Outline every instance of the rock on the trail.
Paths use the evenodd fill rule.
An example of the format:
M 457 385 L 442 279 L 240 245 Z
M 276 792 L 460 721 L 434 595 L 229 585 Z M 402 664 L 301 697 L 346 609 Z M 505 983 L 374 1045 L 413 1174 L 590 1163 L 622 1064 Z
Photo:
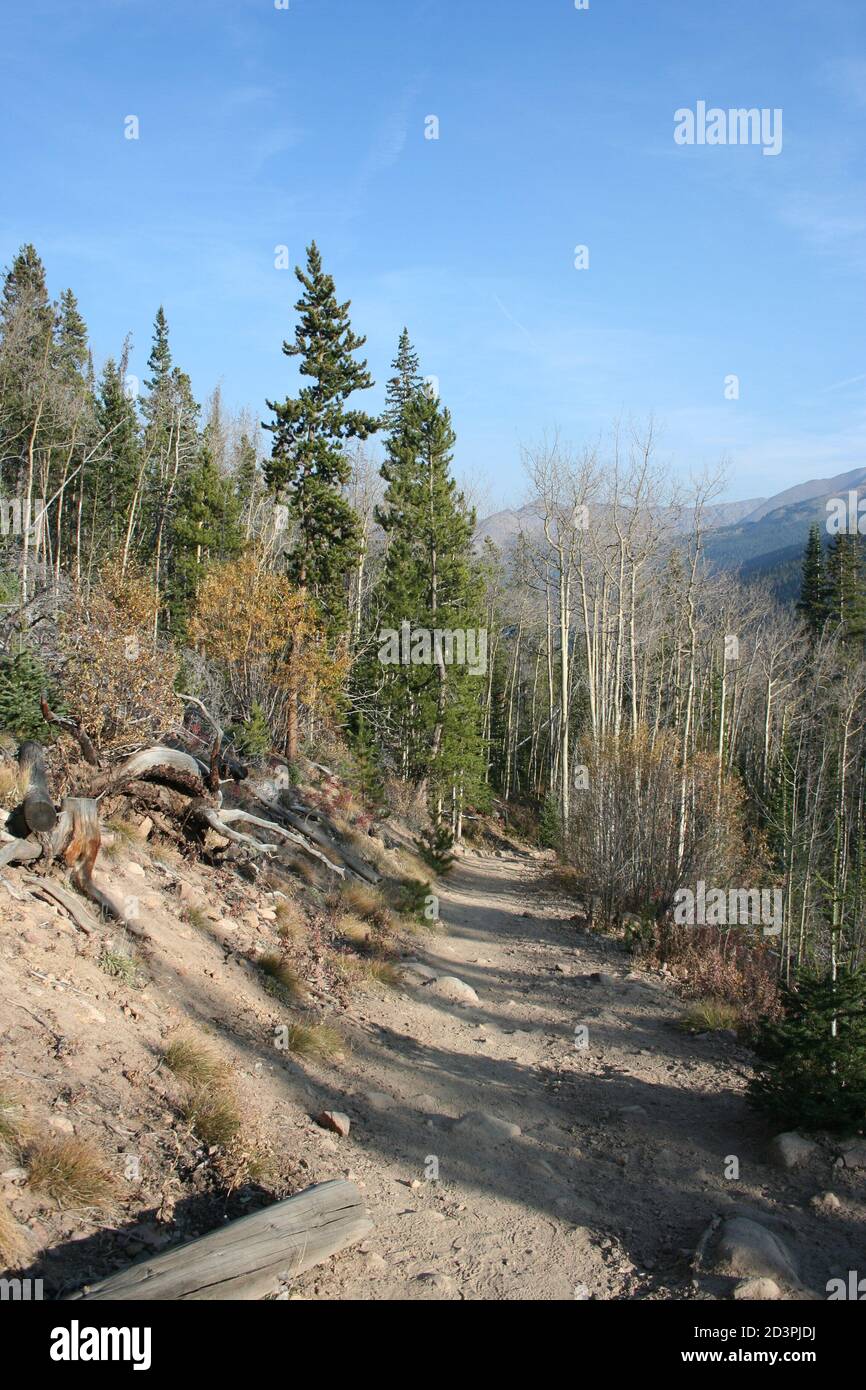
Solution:
M 358 1098 L 371 1109 L 379 1112 L 383 1112 L 392 1108 L 396 1104 L 394 1097 L 387 1093 L 374 1090 L 360 1093 Z
M 821 1194 L 813 1196 L 810 1200 L 810 1206 L 817 1211 L 827 1212 L 840 1210 L 842 1206 L 840 1199 L 832 1191 L 828 1191 Z
M 770 1278 L 756 1278 L 740 1282 L 733 1290 L 733 1299 L 738 1300 L 750 1300 L 773 1301 L 781 1299 L 781 1288 Z
M 456 1123 L 454 1128 L 479 1139 L 494 1142 L 502 1142 L 519 1137 L 522 1132 L 519 1126 L 486 1112 L 477 1111 L 465 1113 Z
M 440 976 L 427 987 L 429 992 L 439 997 L 455 1003 L 476 1003 L 480 1000 L 475 990 L 469 985 L 455 976 Z
M 616 977 L 604 972 L 592 972 L 589 976 L 585 977 L 590 982 L 594 984 L 600 984 L 606 987 L 612 987 L 616 985 L 617 981 Z
M 715 1272 L 741 1278 L 779 1278 L 786 1284 L 798 1285 L 798 1277 L 792 1255 L 780 1238 L 758 1222 L 746 1217 L 731 1217 L 723 1220 L 716 1236 L 713 1266 Z
M 347 1137 L 350 1131 L 351 1125 L 350 1119 L 345 1113 L 336 1111 L 323 1111 L 316 1118 L 316 1124 L 337 1134 L 341 1137 Z
M 852 1139 L 841 1144 L 840 1148 L 845 1167 L 851 1169 L 866 1169 L 866 1140 L 860 1139 Z
M 820 1152 L 819 1146 L 814 1142 L 793 1131 L 780 1134 L 773 1139 L 769 1148 L 770 1161 L 776 1166 L 788 1170 L 796 1168 L 807 1163 Z

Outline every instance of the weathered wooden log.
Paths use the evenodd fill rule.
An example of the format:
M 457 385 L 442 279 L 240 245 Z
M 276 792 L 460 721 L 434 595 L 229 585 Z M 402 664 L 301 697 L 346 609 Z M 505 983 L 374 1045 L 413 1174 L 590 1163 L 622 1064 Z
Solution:
M 374 885 L 381 881 L 382 876 L 378 871 L 345 845 L 335 829 L 330 835 L 324 827 L 322 813 L 290 808 L 259 793 L 254 799 L 267 810 L 272 820 L 292 828 L 327 852 L 329 868 L 335 868 L 334 859 L 340 860 L 357 876 Z
M 0 867 L 10 864 L 32 862 L 42 857 L 43 847 L 39 842 L 27 839 L 11 839 L 0 844 Z
M 152 779 L 165 782 L 195 796 L 207 797 L 206 780 L 208 770 L 193 755 L 165 746 L 158 746 L 135 753 L 118 768 L 112 769 L 95 780 L 91 789 L 93 795 L 101 795 L 118 790 L 134 779 Z
M 241 1218 L 187 1244 L 143 1260 L 73 1295 L 75 1301 L 106 1301 L 261 1300 L 303 1272 L 365 1237 L 374 1229 L 356 1185 L 339 1179 L 313 1186 L 298 1195 Z
M 63 907 L 69 914 L 77 926 L 87 935 L 95 935 L 99 926 L 82 902 L 77 900 L 75 895 L 48 877 L 40 878 L 26 874 L 21 877 L 35 896 L 43 897 Z
M 53 829 L 57 821 L 57 813 L 48 787 L 43 746 L 32 740 L 26 740 L 20 746 L 18 756 L 19 769 L 27 788 L 24 794 L 22 805 L 23 818 L 29 830 L 35 832 L 47 832 Z
M 239 809 L 224 809 L 219 812 L 219 819 L 222 826 L 227 826 L 234 822 L 247 823 L 262 829 L 297 846 L 326 865 L 328 869 L 342 877 L 346 876 L 344 868 L 328 859 L 325 855 L 301 835 L 274 822 L 266 820 Z M 210 824 L 216 829 L 216 825 L 211 820 Z
M 51 847 L 54 855 L 63 859 L 70 871 L 70 879 L 74 887 L 108 916 L 120 923 L 133 934 L 147 939 L 147 934 L 123 912 L 121 908 L 93 882 L 92 874 L 101 843 L 101 832 L 96 801 L 89 798 L 65 798 L 62 804 L 60 817 L 52 838 Z M 62 905 L 71 911 L 68 901 Z

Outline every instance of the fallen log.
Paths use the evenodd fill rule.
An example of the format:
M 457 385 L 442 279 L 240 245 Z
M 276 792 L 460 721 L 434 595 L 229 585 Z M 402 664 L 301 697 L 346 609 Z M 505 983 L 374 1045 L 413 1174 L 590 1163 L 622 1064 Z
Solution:
M 303 836 L 272 821 L 266 820 L 239 809 L 222 809 L 219 814 L 220 824 L 224 827 L 235 821 L 251 824 L 296 845 L 325 864 L 327 868 L 341 877 L 346 875 L 343 867 L 332 862 L 319 850 L 313 845 L 307 842 Z M 212 828 L 219 828 L 211 821 Z
M 84 905 L 70 892 L 49 878 L 39 878 L 25 873 L 21 878 L 35 896 L 40 896 L 60 905 L 66 910 L 80 930 L 89 936 L 97 933 L 98 925 Z
M 43 849 L 39 842 L 23 839 L 12 839 L 0 845 L 0 868 L 10 864 L 32 862 L 42 857 Z
M 137 1263 L 73 1295 L 71 1301 L 108 1301 L 261 1300 L 301 1273 L 365 1237 L 374 1229 L 356 1185 L 347 1181 L 335 1180 L 312 1186 L 296 1196 L 239 1219 L 189 1243 Z
M 147 934 L 131 920 L 111 898 L 93 882 L 92 874 L 101 843 L 101 832 L 96 801 L 91 798 L 64 798 L 59 819 L 52 839 L 51 848 L 54 855 L 63 859 L 70 871 L 70 879 L 74 887 L 109 917 L 117 921 L 133 934 L 147 939 Z M 73 912 L 69 903 L 58 897 L 68 911 Z M 79 925 L 84 925 L 76 918 Z
M 116 791 L 132 780 L 153 778 L 177 787 L 191 795 L 207 797 L 206 779 L 209 771 L 201 762 L 189 754 L 166 746 L 158 746 L 137 752 L 118 768 L 112 769 L 94 781 L 91 789 L 92 795 L 101 797 L 108 793 Z
M 20 746 L 18 756 L 20 774 L 27 788 L 22 801 L 22 814 L 28 829 L 33 832 L 47 832 L 53 829 L 57 821 L 57 813 L 47 784 L 44 749 L 42 745 L 32 740 L 25 740 Z
M 378 871 L 345 845 L 336 833 L 329 835 L 322 825 L 322 815 L 318 812 L 308 811 L 298 812 L 262 795 L 257 795 L 255 799 L 267 810 L 273 819 L 294 829 L 332 856 L 338 857 L 357 876 L 373 885 L 379 884 L 382 876 Z

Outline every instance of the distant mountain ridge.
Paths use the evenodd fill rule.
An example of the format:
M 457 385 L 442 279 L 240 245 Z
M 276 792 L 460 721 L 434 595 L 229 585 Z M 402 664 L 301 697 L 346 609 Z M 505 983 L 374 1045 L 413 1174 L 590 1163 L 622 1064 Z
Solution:
M 817 523 L 823 530 L 827 517 L 826 502 L 831 498 L 847 498 L 850 491 L 866 496 L 866 465 L 826 478 L 813 479 L 787 488 L 772 496 L 718 504 L 707 508 L 704 517 L 708 530 L 704 543 L 706 559 L 716 569 L 740 571 L 746 580 L 770 577 L 776 569 L 785 572 L 784 590 L 786 595 L 791 586 L 792 563 L 802 551 L 810 526 Z M 479 523 L 476 534 L 479 543 L 488 537 L 502 550 L 508 550 L 522 531 L 531 537 L 541 534 L 542 520 L 532 503 L 519 509 L 506 509 L 492 514 Z M 679 530 L 686 530 L 691 522 L 685 517 Z

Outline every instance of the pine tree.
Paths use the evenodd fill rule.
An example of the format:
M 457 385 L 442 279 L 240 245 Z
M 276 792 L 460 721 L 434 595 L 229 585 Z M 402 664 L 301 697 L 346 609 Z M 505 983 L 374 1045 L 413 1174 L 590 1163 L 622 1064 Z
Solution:
M 405 408 L 422 388 L 423 380 L 420 372 L 419 359 L 410 341 L 408 330 L 405 326 L 400 335 L 397 353 L 392 363 L 395 374 L 388 382 L 386 389 L 386 407 L 382 417 L 383 423 L 390 434 L 399 433 L 403 424 Z
M 864 576 L 862 543 L 859 536 L 840 532 L 831 539 L 827 563 L 827 603 L 829 622 L 837 628 L 846 646 L 862 648 L 866 634 L 866 580 Z
M 179 486 L 171 536 L 171 564 L 167 580 L 168 606 L 171 630 L 176 639 L 184 638 L 191 610 L 200 584 L 209 566 L 229 559 L 241 551 L 243 540 L 240 524 L 240 510 L 231 479 L 223 477 L 215 465 L 209 449 L 204 442 L 196 465 L 182 479 Z
M 399 632 L 405 622 L 422 633 L 478 631 L 483 614 L 480 572 L 471 551 L 476 519 L 450 473 L 455 437 L 449 413 L 429 392 L 419 391 L 403 406 L 401 431 L 388 437 L 388 455 L 381 472 L 388 486 L 377 519 L 388 537 L 383 572 L 373 600 L 380 628 Z M 385 683 L 382 699 L 392 744 L 397 731 L 401 773 L 429 791 L 438 824 L 448 802 L 461 807 L 483 778 L 479 725 L 480 706 L 478 681 L 465 664 L 450 663 L 431 638 L 429 650 L 418 663 L 390 662 L 383 668 Z
M 823 629 L 827 616 L 827 579 L 824 553 L 819 526 L 814 524 L 810 529 L 803 557 L 800 598 L 796 605 L 814 636 L 819 635 Z
M 113 549 L 124 541 L 130 522 L 134 520 L 130 515 L 136 496 L 142 464 L 141 441 L 136 413 L 125 387 L 125 371 L 126 349 L 119 366 L 112 357 L 106 360 L 97 391 L 97 424 L 100 437 L 105 440 L 103 452 L 90 466 L 87 482 L 95 526 L 104 538 L 106 548 Z
M 49 420 L 44 408 L 48 372 L 50 368 L 54 314 L 48 298 L 44 266 L 34 247 L 27 243 L 19 251 L 5 277 L 0 305 L 0 397 L 3 403 L 4 442 L 0 464 L 0 492 L 8 496 L 20 494 L 23 488 L 29 450 L 32 460 L 49 434 Z
M 760 1072 L 750 1086 L 751 1102 L 786 1128 L 851 1131 L 862 1128 L 866 1114 L 866 970 L 853 971 L 840 970 L 836 980 L 804 974 L 795 986 L 783 989 L 784 1018 L 779 1022 L 762 1022 L 755 1043 Z
M 40 700 L 47 687 L 47 678 L 42 665 L 29 649 L 23 647 L 13 655 L 0 659 L 0 731 L 10 734 L 19 740 L 45 738 L 48 730 L 41 712 Z
M 255 446 L 247 434 L 243 433 L 238 443 L 233 472 L 235 493 L 248 540 L 251 528 L 252 511 L 257 489 L 260 484 L 258 458 Z
M 172 361 L 169 339 L 169 329 L 164 307 L 160 305 L 155 316 L 152 345 L 147 365 L 151 377 L 144 383 L 152 400 L 166 384 L 170 376 Z M 147 416 L 147 404 L 144 412 Z
M 188 375 L 173 364 L 166 316 L 161 305 L 155 319 L 153 342 L 148 364 L 147 394 L 141 404 L 145 421 L 144 446 L 147 463 L 141 506 L 142 522 L 139 543 L 141 558 L 149 560 L 153 567 L 153 579 L 156 589 L 178 592 L 172 576 L 172 558 L 179 497 L 184 487 L 187 475 L 195 469 L 200 458 L 201 441 L 198 429 L 199 406 L 194 399 Z
M 89 361 L 88 334 L 86 324 L 79 310 L 76 298 L 72 291 L 67 289 L 61 295 L 55 318 L 54 331 L 55 346 L 54 361 L 63 378 L 86 386 Z
M 345 578 L 357 555 L 359 543 L 358 522 L 342 491 L 351 476 L 345 446 L 352 439 L 365 439 L 379 428 L 379 420 L 346 404 L 351 394 L 374 385 L 365 361 L 356 360 L 354 355 L 367 341 L 353 332 L 349 319 L 350 302 L 338 303 L 332 277 L 323 271 L 319 250 L 313 242 L 307 251 L 307 269 L 294 271 L 304 291 L 294 307 L 300 316 L 293 342 L 283 342 L 285 356 L 301 358 L 300 373 L 313 382 L 281 403 L 267 402 L 277 419 L 264 427 L 274 434 L 273 452 L 264 472 L 272 490 L 286 500 L 295 528 L 295 540 L 288 557 L 289 575 L 318 601 L 333 631 L 345 627 Z

